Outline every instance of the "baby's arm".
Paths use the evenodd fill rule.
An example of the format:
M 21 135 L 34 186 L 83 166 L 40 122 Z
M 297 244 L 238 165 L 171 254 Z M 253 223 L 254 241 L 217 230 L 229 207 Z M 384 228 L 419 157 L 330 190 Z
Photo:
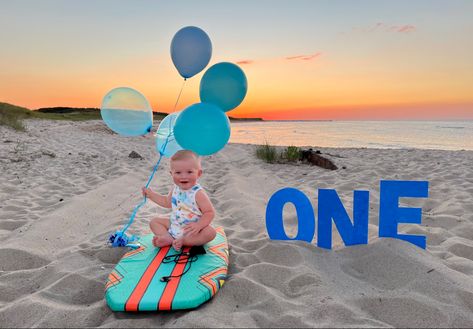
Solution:
M 142 190 L 143 195 L 150 199 L 152 201 L 164 208 L 172 208 L 171 197 L 172 199 L 172 190 L 167 194 L 169 195 L 162 195 L 147 188 L 143 187 Z
M 209 198 L 203 190 L 199 190 L 196 195 L 195 198 L 197 205 L 201 211 L 202 215 L 199 221 L 194 223 L 187 224 L 183 229 L 186 234 L 190 236 L 199 232 L 204 228 L 210 224 L 214 218 L 215 214 L 214 208 Z

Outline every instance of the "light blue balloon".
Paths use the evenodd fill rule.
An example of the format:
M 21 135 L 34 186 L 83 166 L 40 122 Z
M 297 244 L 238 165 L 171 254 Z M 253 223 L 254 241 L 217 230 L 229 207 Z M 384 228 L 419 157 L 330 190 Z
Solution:
M 242 102 L 246 95 L 247 91 L 247 80 L 243 71 L 236 64 L 225 62 L 221 62 L 210 67 L 203 76 L 200 83 L 200 98 L 201 102 L 213 103 L 226 112 L 235 108 Z
M 220 108 L 213 104 L 207 103 L 196 103 L 183 110 L 176 121 L 174 128 L 174 135 L 179 145 L 184 149 L 191 150 L 200 155 L 209 155 L 217 152 L 223 148 L 227 143 L 230 137 L 230 122 L 226 114 Z
M 153 115 L 151 107 L 146 98 L 139 92 L 131 88 L 125 87 L 120 87 L 111 90 L 104 96 L 100 111 L 102 118 L 108 127 L 120 135 L 129 136 L 137 136 L 146 134 L 151 131 L 153 120 Z
M 156 146 L 157 152 L 168 158 L 172 157 L 177 151 L 182 150 L 182 148 L 177 142 L 174 135 L 174 129 L 175 123 L 181 112 L 176 112 L 168 115 L 162 120 L 157 130 L 156 135 Z
M 190 78 L 204 69 L 209 62 L 212 54 L 212 45 L 209 37 L 202 29 L 192 26 L 181 28 L 174 36 L 171 43 L 171 58 L 180 75 L 185 78 Z

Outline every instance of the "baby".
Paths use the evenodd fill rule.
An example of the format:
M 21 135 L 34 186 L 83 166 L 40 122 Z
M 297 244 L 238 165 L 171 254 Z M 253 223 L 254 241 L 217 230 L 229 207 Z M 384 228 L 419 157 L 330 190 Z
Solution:
M 176 251 L 180 251 L 183 246 L 196 246 L 203 245 L 214 239 L 216 235 L 216 231 L 210 224 L 214 217 L 215 211 L 209 198 L 197 181 L 202 174 L 200 159 L 194 152 L 187 150 L 182 150 L 175 153 L 170 160 L 170 173 L 174 183 L 174 187 L 167 195 L 163 195 L 146 188 L 142 188 L 143 195 L 162 207 L 167 208 L 173 208 L 170 216 L 153 218 L 150 223 L 150 228 L 154 234 L 153 243 L 154 247 L 162 247 L 172 245 Z

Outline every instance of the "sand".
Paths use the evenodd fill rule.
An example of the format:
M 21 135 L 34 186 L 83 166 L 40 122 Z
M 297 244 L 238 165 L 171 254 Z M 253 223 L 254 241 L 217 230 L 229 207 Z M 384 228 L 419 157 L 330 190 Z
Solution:
M 318 148 L 341 169 L 332 171 L 306 165 L 268 164 L 256 158 L 254 145 L 229 144 L 219 154 L 204 158 L 202 183 L 218 212 L 214 223 L 225 227 L 230 247 L 230 263 L 228 281 L 212 300 L 195 310 L 164 313 L 113 313 L 104 301 L 104 287 L 107 276 L 127 249 L 109 247 L 106 243 L 108 236 L 126 223 L 133 209 L 141 200 L 140 188 L 145 184 L 157 159 L 153 136 L 129 138 L 110 133 L 100 121 L 79 122 L 27 121 L 28 132 L 22 134 L 0 125 L 0 327 L 363 327 L 473 327 L 473 151 L 352 149 Z M 354 189 L 370 191 L 369 245 L 345 247 L 335 232 L 333 250 L 319 249 L 315 243 L 269 241 L 265 226 L 265 207 L 272 194 L 283 187 L 295 187 L 306 193 L 317 207 L 317 188 L 335 188 L 350 214 L 352 210 L 352 193 Z M 405 241 L 378 238 L 379 183 L 381 179 L 428 180 L 430 196 L 426 199 L 402 199 L 402 205 L 422 207 L 423 225 L 401 225 L 400 232 L 427 235 L 427 249 L 423 250 Z M 149 234 L 148 222 L 154 215 L 166 212 L 149 202 L 139 212 L 130 233 Z M 152 188 L 162 193 L 167 192 L 171 182 L 166 158 L 152 183 Z M 286 230 L 290 235 L 297 231 L 295 210 L 289 205 L 285 210 Z M 127 157 L 132 150 L 144 156 L 142 160 Z

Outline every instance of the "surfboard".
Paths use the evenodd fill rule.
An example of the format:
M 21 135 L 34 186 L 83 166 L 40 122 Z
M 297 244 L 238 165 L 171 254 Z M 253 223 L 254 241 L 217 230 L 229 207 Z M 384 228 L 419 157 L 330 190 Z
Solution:
M 195 308 L 212 298 L 223 285 L 226 278 L 228 267 L 228 245 L 226 236 L 222 227 L 218 227 L 215 239 L 203 246 L 207 253 L 198 255 L 193 262 L 190 257 L 182 257 L 179 262 L 167 262 L 166 257 L 178 254 L 172 247 L 157 248 L 152 245 L 152 234 L 141 237 L 139 241 L 140 247 L 125 253 L 108 277 L 105 288 L 105 298 L 108 305 L 113 311 L 135 312 L 140 311 L 164 311 Z M 191 248 L 185 247 L 183 251 L 188 252 Z M 172 276 L 166 280 L 161 278 Z

